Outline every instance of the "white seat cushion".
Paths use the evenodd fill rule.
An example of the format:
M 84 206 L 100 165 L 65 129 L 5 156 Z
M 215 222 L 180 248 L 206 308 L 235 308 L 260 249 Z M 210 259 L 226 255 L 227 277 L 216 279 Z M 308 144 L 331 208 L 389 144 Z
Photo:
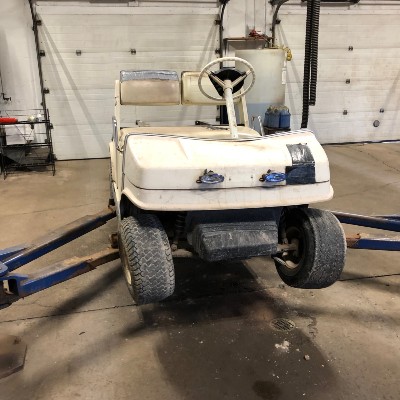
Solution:
M 121 105 L 180 105 L 180 90 L 179 77 L 175 71 L 149 70 L 143 70 L 141 71 L 121 71 L 120 76 L 121 88 Z

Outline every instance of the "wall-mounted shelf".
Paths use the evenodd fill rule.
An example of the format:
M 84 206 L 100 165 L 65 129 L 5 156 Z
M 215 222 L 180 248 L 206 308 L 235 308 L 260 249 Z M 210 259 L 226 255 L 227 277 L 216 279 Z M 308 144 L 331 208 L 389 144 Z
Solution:
M 224 42 L 225 48 L 232 47 L 236 50 L 252 49 L 256 49 L 269 48 L 271 45 L 270 38 L 249 36 L 247 37 L 238 37 L 224 38 Z
M 9 123 L 0 122 L 0 146 L 1 168 L 4 179 L 11 173 L 16 171 L 45 170 L 51 170 L 52 174 L 55 175 L 55 157 L 54 157 L 51 131 L 52 127 L 47 110 L 37 109 L 32 109 L 28 110 L 14 110 L 0 111 L 0 117 L 15 117 L 18 121 Z M 28 120 L 29 115 L 35 117 Z M 26 131 L 30 128 L 30 132 Z

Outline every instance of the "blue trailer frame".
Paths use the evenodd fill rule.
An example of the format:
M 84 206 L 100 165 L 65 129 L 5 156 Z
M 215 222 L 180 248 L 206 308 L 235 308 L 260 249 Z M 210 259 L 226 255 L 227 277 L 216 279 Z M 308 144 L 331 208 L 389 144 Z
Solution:
M 17 273 L 13 271 L 28 263 L 41 257 L 46 254 L 103 225 L 116 216 L 115 209 L 110 208 L 96 214 L 83 217 L 38 239 L 33 243 L 11 247 L 0 251 L 0 308 L 5 307 L 22 298 L 95 269 L 98 266 L 119 258 L 119 250 L 114 248 L 108 248 L 95 254 L 85 257 L 74 257 L 31 273 Z M 4 287 L 4 282 L 7 282 L 7 288 Z
M 0 308 L 6 307 L 18 300 L 25 297 L 93 270 L 98 266 L 119 258 L 116 234 L 111 235 L 113 246 L 97 253 L 86 257 L 74 257 L 30 273 L 21 273 L 13 272 L 22 266 L 56 249 L 105 224 L 116 216 L 116 212 L 112 207 L 96 214 L 83 217 L 38 239 L 31 244 L 14 246 L 0 251 Z M 396 232 L 400 232 L 400 215 L 368 216 L 338 212 L 332 212 L 342 223 Z M 348 248 L 358 249 L 400 251 L 400 237 L 385 238 L 381 237 L 368 237 L 362 234 L 346 237 Z
M 400 215 L 367 216 L 340 212 L 333 212 L 333 213 L 341 223 L 346 224 L 372 228 L 377 229 L 395 232 L 400 232 Z M 348 248 L 373 250 L 396 251 L 400 251 L 400 236 L 388 238 L 384 237 L 371 237 L 361 233 L 354 236 L 347 236 L 346 239 Z

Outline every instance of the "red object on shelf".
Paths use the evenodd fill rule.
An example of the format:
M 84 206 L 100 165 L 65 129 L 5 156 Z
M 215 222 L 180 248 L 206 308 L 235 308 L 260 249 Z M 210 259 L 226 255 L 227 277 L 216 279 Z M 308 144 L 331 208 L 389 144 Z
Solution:
M 13 124 L 18 122 L 18 119 L 17 118 L 5 117 L 0 117 L 0 124 Z

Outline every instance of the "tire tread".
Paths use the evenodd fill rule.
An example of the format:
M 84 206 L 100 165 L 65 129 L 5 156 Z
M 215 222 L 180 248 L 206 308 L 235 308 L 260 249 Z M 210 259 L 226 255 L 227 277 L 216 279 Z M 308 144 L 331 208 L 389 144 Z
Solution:
M 175 286 L 175 277 L 174 268 L 170 246 L 168 238 L 159 219 L 154 214 L 140 214 L 135 217 L 131 216 L 122 220 L 120 224 L 120 246 L 124 247 L 125 252 L 128 265 L 124 266 L 131 273 L 132 285 L 127 284 L 133 298 L 138 305 L 160 301 L 168 297 L 173 293 Z
M 339 279 L 345 265 L 346 247 L 347 249 L 344 231 L 340 223 L 334 215 L 328 211 L 318 209 L 306 208 L 296 208 L 289 211 L 286 221 L 287 224 L 296 224 L 301 225 L 304 232 L 307 237 L 306 256 L 300 269 L 295 275 L 291 276 L 286 275 L 280 265 L 276 263 L 278 273 L 284 282 L 293 287 L 308 289 L 318 289 L 330 286 Z

